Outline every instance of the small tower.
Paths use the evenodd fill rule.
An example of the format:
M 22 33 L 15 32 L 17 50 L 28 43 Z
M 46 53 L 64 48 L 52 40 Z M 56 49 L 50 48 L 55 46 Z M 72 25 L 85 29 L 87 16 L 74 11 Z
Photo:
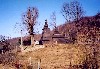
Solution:
M 43 31 L 47 29 L 48 29 L 47 19 L 46 21 L 45 19 L 45 24 L 43 30 L 42 28 Z
M 48 24 L 46 19 L 45 21 L 45 24 L 42 30 L 43 30 L 41 39 L 43 43 L 44 45 L 44 43 L 48 43 L 50 40 L 50 28 L 48 28 Z

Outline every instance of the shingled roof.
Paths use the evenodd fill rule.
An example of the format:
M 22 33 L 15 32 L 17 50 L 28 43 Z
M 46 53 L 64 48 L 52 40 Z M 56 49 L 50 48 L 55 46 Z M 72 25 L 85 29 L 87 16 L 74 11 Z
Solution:
M 63 38 L 65 37 L 61 34 L 56 30 L 55 29 L 53 36 L 52 34 L 52 38 Z
M 52 35 L 52 41 L 55 42 L 55 41 L 59 43 L 66 43 L 66 41 L 63 35 L 59 33 L 57 29 L 53 32 L 55 33 Z

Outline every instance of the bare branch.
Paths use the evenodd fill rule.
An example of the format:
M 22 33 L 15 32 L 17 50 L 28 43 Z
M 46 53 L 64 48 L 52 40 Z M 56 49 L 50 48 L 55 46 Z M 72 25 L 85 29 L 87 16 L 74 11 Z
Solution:
M 62 13 L 62 14 L 67 21 L 68 22 L 72 21 L 76 21 L 80 19 L 82 16 L 83 18 L 84 12 L 82 8 L 82 6 L 78 1 L 74 1 L 69 3 L 64 3 L 61 11 Z
M 34 33 L 34 25 L 37 23 L 36 20 L 38 17 L 38 13 L 39 15 L 38 10 L 36 7 L 31 7 L 30 9 L 30 6 L 27 10 L 27 11 L 22 17 L 23 24 L 25 25 L 27 30 L 30 35 Z
M 52 12 L 52 15 L 50 17 L 52 21 L 51 24 L 56 30 L 57 25 L 56 27 L 56 16 L 55 12 Z

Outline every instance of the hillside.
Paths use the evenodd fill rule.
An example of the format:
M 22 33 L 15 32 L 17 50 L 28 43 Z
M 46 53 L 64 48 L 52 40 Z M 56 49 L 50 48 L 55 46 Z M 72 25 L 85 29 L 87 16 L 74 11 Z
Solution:
M 40 67 L 43 69 L 64 69 L 69 67 L 70 63 L 72 64 L 70 65 L 81 65 L 82 63 L 85 59 L 85 52 L 84 54 L 85 50 L 84 46 L 78 46 L 70 44 L 69 45 L 67 44 L 61 44 L 57 45 L 45 45 L 48 46 L 42 49 L 36 50 L 32 52 L 28 52 L 23 54 L 21 53 L 18 54 L 19 58 L 19 60 L 21 60 L 20 64 L 21 63 L 25 65 L 29 64 L 28 61 L 28 60 L 31 56 L 32 62 L 33 66 L 35 62 L 36 64 L 40 59 L 41 63 L 40 61 Z M 22 62 L 25 61 L 24 63 Z
M 68 69 L 69 67 L 73 67 L 70 69 L 76 69 L 78 67 L 79 67 L 78 69 L 83 69 L 81 68 L 84 64 L 84 62 L 88 62 L 88 64 L 86 63 L 87 65 L 91 66 L 91 62 L 92 64 L 96 61 L 93 61 L 96 60 L 98 64 L 100 67 L 100 54 L 99 49 L 100 51 L 100 46 L 96 47 L 96 50 L 98 50 L 97 53 L 99 55 L 96 55 L 96 59 L 95 59 L 94 59 L 93 50 L 90 46 L 86 45 L 88 46 L 73 44 L 60 44 L 54 45 L 56 44 L 53 44 L 49 45 L 45 45 L 45 48 L 37 49 L 32 51 L 24 52 L 19 52 L 15 53 L 16 55 L 14 56 L 14 54 L 10 55 L 12 54 L 10 53 L 8 54 L 9 58 L 10 59 L 6 58 L 3 58 L 4 64 L 3 62 L 3 64 L 0 64 L 0 68 L 4 68 L 2 67 L 6 68 L 7 67 L 9 69 L 15 69 L 15 67 L 18 67 L 18 69 L 20 68 L 21 69 L 32 69 L 27 67 L 33 67 L 33 69 L 37 69 L 38 67 L 38 63 L 40 67 L 42 69 Z M 28 46 L 28 49 L 32 49 L 34 47 Z M 7 63 L 7 65 L 5 64 L 4 63 Z M 14 57 L 11 57 L 13 55 Z
M 75 21 L 71 22 L 68 23 L 67 21 L 66 23 L 61 25 L 57 27 L 59 31 L 59 32 L 63 34 L 67 40 L 69 40 L 70 43 L 75 43 L 75 42 L 79 43 L 83 43 L 84 44 L 90 41 L 91 41 L 91 43 L 95 42 L 93 43 L 99 43 L 100 41 L 100 13 L 96 14 L 95 16 L 91 16 L 79 18 L 81 19 L 76 22 Z M 82 38 L 84 37 L 87 39 Z
M 84 29 L 84 27 L 92 28 L 90 27 L 94 28 L 92 27 L 100 28 L 100 13 L 98 13 L 94 16 L 90 16 L 82 17 L 78 22 L 76 26 L 74 25 L 76 24 L 75 21 L 71 22 L 66 22 L 63 24 L 57 27 L 60 33 L 61 32 L 63 34 L 67 33 L 65 34 L 68 35 L 66 34 L 72 32 L 76 31 L 76 28 L 79 27 L 81 29 L 79 30 Z

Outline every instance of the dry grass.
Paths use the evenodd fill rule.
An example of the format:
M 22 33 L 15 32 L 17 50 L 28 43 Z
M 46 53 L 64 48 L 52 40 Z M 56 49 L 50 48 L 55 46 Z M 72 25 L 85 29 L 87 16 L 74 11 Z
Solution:
M 84 54 L 85 48 L 83 46 L 79 46 L 71 44 L 61 44 L 57 45 L 46 45 L 46 47 L 45 48 L 36 50 L 32 52 L 28 52 L 23 55 L 21 54 L 19 54 L 19 59 L 23 61 L 20 63 L 25 64 L 29 64 L 28 61 L 28 60 L 31 56 L 32 60 L 32 63 L 36 63 L 35 62 L 37 63 L 41 58 L 41 62 L 40 65 L 41 63 L 41 68 L 44 69 L 63 69 L 68 68 L 69 64 L 70 66 L 70 61 L 72 65 L 78 65 L 82 63 L 85 58 L 84 59 L 85 54 L 85 52 Z M 25 61 L 24 63 L 22 62 Z
M 79 65 L 83 63 L 81 62 L 84 62 L 86 55 L 91 53 L 92 52 L 92 48 L 90 48 L 90 46 L 79 45 L 75 44 L 57 44 L 59 45 L 53 44 L 49 44 L 45 45 L 45 48 L 37 49 L 36 50 L 22 53 L 21 52 L 17 53 L 17 57 L 16 61 L 17 61 L 16 63 L 20 64 L 20 62 L 23 66 L 23 67 L 19 69 L 29 69 L 26 67 L 28 67 L 30 62 L 29 60 L 30 56 L 32 58 L 31 60 L 32 66 L 35 68 L 33 69 L 37 69 L 37 65 L 38 61 L 40 61 L 41 59 L 40 66 L 41 68 L 44 69 L 68 69 L 68 68 L 70 64 L 71 61 L 71 65 Z M 10 66 L 4 65 L 6 66 L 0 65 L 0 69 L 2 69 L 2 67 L 7 67 L 7 69 L 15 69 L 12 65 Z M 28 50 L 30 48 L 30 49 L 34 48 L 31 46 L 29 47 L 28 46 Z M 100 56 L 97 57 L 99 61 L 99 58 Z M 98 49 L 99 51 L 100 47 L 96 49 Z M 91 56 L 93 55 L 92 53 Z
M 0 64 L 0 69 L 15 69 L 15 67 L 7 65 L 4 65 Z

